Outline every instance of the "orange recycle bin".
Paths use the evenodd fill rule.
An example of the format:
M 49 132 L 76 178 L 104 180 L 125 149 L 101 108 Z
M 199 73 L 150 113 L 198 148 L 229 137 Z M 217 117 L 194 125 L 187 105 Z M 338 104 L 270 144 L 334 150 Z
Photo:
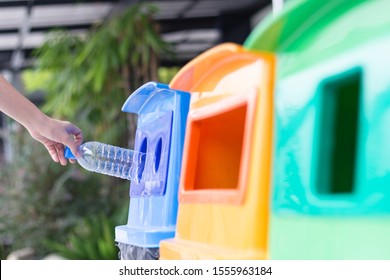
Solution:
M 267 259 L 268 229 L 271 159 L 274 68 L 275 60 L 274 55 L 252 51 L 248 51 L 239 45 L 227 43 L 219 45 L 202 54 L 183 67 L 171 82 L 170 88 L 191 92 L 191 101 L 186 130 L 179 190 L 179 202 L 176 233 L 174 238 L 160 241 L 160 259 Z

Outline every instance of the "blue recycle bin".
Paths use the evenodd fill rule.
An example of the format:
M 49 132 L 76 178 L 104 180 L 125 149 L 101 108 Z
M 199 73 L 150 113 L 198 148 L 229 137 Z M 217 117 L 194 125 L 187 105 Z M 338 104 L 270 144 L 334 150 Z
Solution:
M 159 259 L 159 244 L 161 240 L 174 237 L 175 233 L 178 202 L 177 199 L 185 131 L 186 121 L 189 108 L 190 94 L 186 92 L 170 89 L 168 85 L 153 82 L 149 82 L 140 87 L 127 99 L 122 108 L 124 112 L 138 114 L 138 119 L 134 149 L 147 154 L 144 169 L 138 172 L 138 177 L 132 180 L 130 184 L 130 203 L 127 224 L 115 227 L 115 240 L 120 250 L 120 259 Z

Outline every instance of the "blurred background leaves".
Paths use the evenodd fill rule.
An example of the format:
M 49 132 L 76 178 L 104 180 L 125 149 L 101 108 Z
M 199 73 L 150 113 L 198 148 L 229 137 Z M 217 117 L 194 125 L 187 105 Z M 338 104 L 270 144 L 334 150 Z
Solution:
M 26 70 L 23 76 L 27 91 L 32 93 L 41 92 L 44 96 L 44 101 L 40 107 L 48 115 L 74 123 L 83 130 L 84 141 L 97 141 L 124 147 L 133 147 L 134 135 L 136 127 L 136 116 L 122 112 L 121 108 L 130 93 L 146 82 L 153 80 L 168 83 L 179 69 L 159 68 L 159 55 L 163 53 L 173 55 L 170 46 L 161 39 L 156 25 L 151 19 L 156 9 L 148 4 L 135 4 L 120 15 L 101 25 L 94 27 L 86 37 L 80 37 L 63 30 L 55 30 L 49 34 L 46 43 L 35 52 L 36 64 L 32 69 Z M 11 140 L 13 148 L 13 160 L 0 168 L 0 256 L 3 260 L 10 251 L 31 246 L 38 259 L 53 252 L 70 259 L 118 259 L 118 250 L 114 241 L 114 226 L 127 223 L 128 195 L 129 181 L 85 171 L 76 164 L 64 167 L 53 162 L 42 145 L 31 138 L 26 130 L 10 120 L 11 126 Z

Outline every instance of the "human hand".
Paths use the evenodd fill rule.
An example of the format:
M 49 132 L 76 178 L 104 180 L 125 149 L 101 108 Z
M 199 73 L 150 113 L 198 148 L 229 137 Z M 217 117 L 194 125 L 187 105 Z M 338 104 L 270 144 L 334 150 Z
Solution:
M 46 148 L 54 161 L 59 163 L 64 166 L 67 164 L 67 160 L 64 156 L 64 145 L 68 146 L 71 150 L 73 154 L 77 157 L 78 151 L 78 146 L 82 144 L 83 138 L 81 129 L 71 123 L 67 121 L 63 121 L 44 116 L 44 120 L 38 122 L 30 129 L 28 129 L 32 137 L 43 144 Z M 68 160 L 73 163 L 77 160 L 71 159 Z
M 83 138 L 81 130 L 76 126 L 69 122 L 55 119 L 49 117 L 42 112 L 29 100 L 19 92 L 0 75 L 0 111 L 11 117 L 22 125 L 28 130 L 32 137 L 44 145 L 55 162 L 60 162 L 62 166 L 67 164 L 67 160 L 64 156 L 64 145 L 68 146 L 71 150 L 73 154 L 77 157 L 78 146 L 82 144 Z M 71 164 L 75 162 L 75 160 L 70 160 Z

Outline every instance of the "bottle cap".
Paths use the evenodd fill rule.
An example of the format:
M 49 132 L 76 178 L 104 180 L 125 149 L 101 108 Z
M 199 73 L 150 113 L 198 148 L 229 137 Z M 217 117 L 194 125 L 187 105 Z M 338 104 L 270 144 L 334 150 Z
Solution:
M 69 147 L 66 146 L 65 149 L 64 153 L 64 157 L 68 159 L 76 159 L 76 158 L 71 151 Z

